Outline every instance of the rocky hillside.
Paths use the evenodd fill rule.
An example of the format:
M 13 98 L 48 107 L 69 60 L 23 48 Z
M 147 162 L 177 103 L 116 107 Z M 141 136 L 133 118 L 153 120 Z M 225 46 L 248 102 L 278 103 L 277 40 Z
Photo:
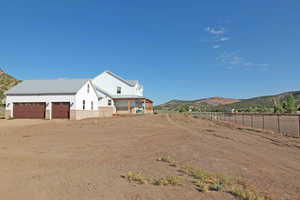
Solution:
M 9 75 L 6 73 L 1 69 L 0 70 L 0 104 L 2 104 L 4 99 L 4 92 L 6 91 L 20 82 L 20 81 L 16 79 L 10 75 Z
M 298 104 L 300 104 L 300 91 L 291 91 L 293 92 L 288 92 L 275 95 L 258 97 L 247 99 L 238 99 L 226 98 L 216 97 L 191 101 L 173 100 L 164 104 L 157 106 L 156 109 L 161 110 L 178 110 L 184 106 L 188 106 L 193 108 L 197 110 L 206 111 L 230 111 L 233 109 L 237 109 L 246 110 L 250 108 L 265 108 L 269 109 L 273 108 L 275 104 L 278 104 L 282 102 L 291 94 L 296 98 Z

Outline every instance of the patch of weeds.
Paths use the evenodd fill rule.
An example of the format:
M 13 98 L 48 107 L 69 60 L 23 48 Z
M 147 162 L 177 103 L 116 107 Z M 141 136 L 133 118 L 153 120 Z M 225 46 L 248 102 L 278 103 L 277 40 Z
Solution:
M 209 174 L 200 169 L 198 169 L 191 167 L 183 166 L 185 167 L 181 167 L 181 169 L 179 171 L 185 174 L 194 178 L 195 179 L 202 180 L 200 181 L 208 180 L 210 176 Z
M 12 117 L 10 117 L 6 120 L 14 120 L 16 118 Z
M 179 166 L 176 161 L 173 157 L 168 156 L 166 157 L 161 157 L 157 159 L 157 161 L 162 162 L 168 163 L 169 165 L 169 166 L 177 168 L 175 167 L 179 167 Z
M 141 184 L 146 184 L 150 183 L 154 185 L 161 186 L 166 186 L 170 185 L 175 186 L 180 186 L 186 184 L 193 184 L 199 192 L 207 192 L 211 191 L 228 193 L 238 200 L 270 200 L 272 199 L 268 196 L 255 190 L 254 188 L 249 186 L 245 181 L 222 175 L 218 174 L 209 173 L 201 169 L 177 164 L 174 158 L 168 156 L 157 159 L 159 161 L 167 163 L 171 166 L 175 167 L 180 172 L 182 176 L 169 176 L 164 178 L 156 179 L 150 179 L 144 176 L 140 173 L 129 172 L 128 174 L 122 177 L 126 179 L 130 182 Z
M 132 172 L 131 171 L 129 172 L 125 175 L 121 176 L 122 178 L 126 179 L 131 183 L 133 182 L 139 184 L 146 184 L 150 182 L 150 179 L 144 176 L 140 173 Z
M 173 158 L 169 156 L 165 157 L 161 157 L 156 160 L 162 162 L 163 162 L 171 164 L 175 164 L 176 162 L 177 161 Z
M 207 129 L 204 131 L 211 132 L 217 132 L 215 130 L 211 129 Z
M 228 192 L 231 194 L 237 199 L 240 200 L 267 200 L 270 199 L 260 194 L 256 191 L 254 189 L 250 189 L 245 186 L 235 186 Z
M 197 183 L 194 185 L 198 188 L 196 189 L 199 190 L 199 191 L 204 193 L 209 192 L 210 189 L 208 184 L 198 183 Z
M 237 182 L 236 179 L 235 179 L 231 177 L 218 174 L 219 175 L 215 175 L 216 183 L 216 184 L 230 186 L 236 183 Z
M 185 181 L 183 177 L 179 176 L 169 176 L 167 177 L 158 179 L 153 181 L 153 185 L 162 186 L 172 185 L 173 186 L 183 185 Z
M 214 184 L 210 186 L 209 189 L 210 191 L 214 191 L 218 192 L 219 191 L 223 191 L 224 189 L 224 185 L 220 184 Z

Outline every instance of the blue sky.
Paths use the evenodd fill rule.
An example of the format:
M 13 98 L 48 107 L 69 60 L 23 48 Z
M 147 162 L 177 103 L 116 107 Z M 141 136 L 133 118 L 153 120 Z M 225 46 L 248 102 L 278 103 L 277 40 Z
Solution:
M 154 0 L 150 1 L 136 0 L 113 0 L 109 1 L 83 0 L 53 0 L 49 1 L 31 0 L 0 0 L 0 66 L 17 78 L 23 80 L 29 79 L 93 77 L 105 70 L 110 70 L 128 79 L 138 79 L 145 85 L 145 95 L 153 99 L 158 104 L 173 99 L 194 99 L 215 96 L 242 98 L 279 93 L 290 90 L 300 90 L 300 22 L 300 0 L 254 0 L 250 1 L 234 0 L 223 1 L 217 0 Z

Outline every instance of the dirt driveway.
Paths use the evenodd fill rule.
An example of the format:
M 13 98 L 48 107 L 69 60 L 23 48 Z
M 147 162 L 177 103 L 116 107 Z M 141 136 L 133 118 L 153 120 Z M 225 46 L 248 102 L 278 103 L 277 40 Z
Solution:
M 269 193 L 273 199 L 286 199 L 295 200 L 300 191 L 300 140 L 259 133 L 239 130 L 215 124 L 211 122 L 183 115 L 150 115 L 148 116 L 125 117 L 104 119 L 92 119 L 80 121 L 33 121 L 13 120 L 8 122 L 0 121 L 0 189 L 1 199 L 14 200 L 26 199 L 31 200 L 94 200 L 98 199 L 119 200 L 159 200 L 225 199 L 234 199 L 231 195 L 215 192 L 201 193 L 190 185 L 161 187 L 150 185 L 134 185 L 119 176 L 130 171 L 142 172 L 152 177 L 159 177 L 171 175 L 177 173 L 175 169 L 156 161 L 161 156 L 172 156 L 180 163 L 199 167 L 211 173 L 220 173 L 228 176 L 239 177 L 256 186 L 260 191 Z

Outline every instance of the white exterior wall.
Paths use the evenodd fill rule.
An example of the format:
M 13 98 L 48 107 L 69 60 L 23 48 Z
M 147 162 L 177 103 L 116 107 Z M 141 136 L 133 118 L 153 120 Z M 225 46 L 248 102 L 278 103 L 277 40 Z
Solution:
M 105 72 L 104 72 L 92 80 L 93 84 L 107 92 L 112 95 L 118 95 L 117 92 L 117 87 L 121 87 L 122 89 L 120 96 L 121 95 L 136 95 L 143 96 L 143 88 L 139 83 L 135 86 L 133 87 L 121 81 L 109 74 Z
M 114 102 L 110 97 L 107 96 L 103 97 L 103 98 L 99 100 L 99 105 L 98 103 L 99 107 L 109 107 L 108 103 L 110 99 L 112 103 L 111 104 L 112 107 L 115 105 Z
M 144 90 L 143 85 L 142 85 L 138 82 L 135 87 L 136 91 L 136 95 L 143 96 L 144 96 Z
M 92 110 L 91 107 L 91 103 L 92 101 L 94 105 L 93 107 L 93 111 L 98 110 L 98 98 L 95 91 L 90 82 L 87 82 L 77 93 L 75 99 L 75 105 L 74 110 L 83 110 L 83 100 L 85 100 L 85 110 Z M 88 84 L 90 86 L 89 93 L 88 90 Z

